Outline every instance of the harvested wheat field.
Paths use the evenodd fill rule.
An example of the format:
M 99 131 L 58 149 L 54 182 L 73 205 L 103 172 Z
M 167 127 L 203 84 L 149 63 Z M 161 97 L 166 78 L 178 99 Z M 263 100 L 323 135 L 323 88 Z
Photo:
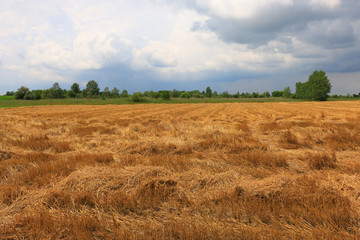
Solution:
M 360 202 L 360 102 L 329 102 L 319 103 L 310 102 L 306 103 L 256 103 L 94 106 L 52 106 L 0 109 L 0 239 L 356 239 L 360 238 L 359 222 Z

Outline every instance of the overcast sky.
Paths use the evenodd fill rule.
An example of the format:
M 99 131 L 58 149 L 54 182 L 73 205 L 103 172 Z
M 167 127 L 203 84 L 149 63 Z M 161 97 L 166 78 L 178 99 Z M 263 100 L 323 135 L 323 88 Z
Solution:
M 204 89 L 210 85 L 213 90 L 234 92 L 282 90 L 286 86 L 290 86 L 293 91 L 296 82 L 305 81 L 314 70 L 321 69 L 326 72 L 333 85 L 332 93 L 360 93 L 360 0 L 169 0 L 40 0 L 0 0 L 0 94 L 16 89 L 23 85 L 33 89 L 43 89 L 51 87 L 54 82 L 59 82 L 61 87 L 69 89 L 72 83 L 77 82 L 83 88 L 89 80 L 96 80 L 102 89 L 107 86 L 134 91 L 173 89 L 183 90 Z

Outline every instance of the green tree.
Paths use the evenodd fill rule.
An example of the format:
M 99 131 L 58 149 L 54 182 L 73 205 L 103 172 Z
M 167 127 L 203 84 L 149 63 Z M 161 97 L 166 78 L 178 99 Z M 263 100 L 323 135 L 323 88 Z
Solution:
M 180 94 L 180 98 L 183 98 L 190 99 L 190 93 L 188 92 L 183 92 Z
M 205 96 L 209 98 L 213 97 L 212 96 L 212 91 L 209 85 L 206 89 Z
M 118 88 L 114 87 L 111 91 L 111 97 L 115 98 L 119 97 L 120 93 L 118 92 L 120 92 Z
M 49 90 L 49 97 L 52 98 L 61 98 L 65 97 L 64 93 L 58 82 L 55 82 L 51 88 Z
M 308 81 L 304 83 L 300 82 L 296 83 L 296 91 L 295 96 L 296 98 L 305 99 L 309 99 L 317 101 L 326 101 L 331 90 L 332 85 L 327 77 L 325 72 L 321 70 L 320 71 L 316 70 L 309 77 Z
M 269 98 L 270 97 L 270 93 L 267 91 L 263 93 L 262 96 L 266 98 Z
M 135 92 L 131 97 L 131 101 L 134 102 L 147 102 L 146 98 L 144 98 L 142 93 L 140 92 Z
M 169 91 L 161 91 L 161 98 L 164 100 L 170 100 L 171 94 L 171 92 Z
M 15 99 L 24 99 L 24 97 L 26 94 L 26 93 L 30 91 L 29 88 L 22 86 L 15 92 Z
M 99 95 L 100 89 L 97 82 L 94 80 L 92 80 L 88 82 L 86 86 L 86 91 L 89 96 L 95 96 Z
M 289 86 L 288 86 L 286 87 L 285 87 L 282 93 L 282 97 L 285 98 L 290 98 L 291 96 L 291 90 Z
M 254 92 L 251 94 L 252 98 L 259 98 L 260 94 L 258 92 Z
M 105 97 L 110 97 L 110 93 L 111 95 L 109 88 L 107 87 L 105 87 L 102 93 L 102 96 Z
M 282 97 L 283 93 L 282 91 L 273 91 L 271 95 L 273 96 L 271 97 Z
M 229 91 L 225 91 L 220 95 L 224 98 L 229 98 L 232 96 L 227 92 Z
M 121 98 L 125 98 L 129 96 L 128 91 L 124 89 L 120 95 Z
M 27 91 L 24 96 L 23 99 L 26 100 L 34 100 L 34 95 L 32 91 Z
M 180 91 L 179 91 L 175 89 L 173 89 L 171 93 L 171 97 L 176 98 L 178 98 L 180 95 Z
M 79 84 L 75 83 L 73 85 L 72 83 L 71 89 L 76 96 L 79 92 L 80 94 L 80 88 Z

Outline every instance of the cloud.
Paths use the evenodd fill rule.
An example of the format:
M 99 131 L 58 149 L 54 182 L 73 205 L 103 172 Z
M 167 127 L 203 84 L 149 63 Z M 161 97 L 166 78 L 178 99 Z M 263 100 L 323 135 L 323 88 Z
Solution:
M 235 81 L 249 86 L 267 85 L 283 88 L 284 82 L 293 74 L 305 75 L 314 70 L 320 68 L 328 72 L 343 72 L 360 71 L 360 30 L 359 1 L 353 0 L 342 1 L 338 0 L 262 0 L 258 1 L 242 0 L 195 0 L 173 1 L 167 0 L 101 1 L 89 0 L 69 1 L 25 1 L 15 0 L 5 2 L 0 11 L 0 74 L 18 85 L 50 85 L 56 81 L 66 84 L 76 81 L 97 78 L 105 84 L 124 84 L 135 89 L 135 84 L 151 87 L 151 83 L 157 86 L 199 86 L 215 84 L 220 87 L 236 87 Z M 0 89 L 10 86 L 9 81 L 0 80 Z M 125 79 L 131 79 L 131 85 Z

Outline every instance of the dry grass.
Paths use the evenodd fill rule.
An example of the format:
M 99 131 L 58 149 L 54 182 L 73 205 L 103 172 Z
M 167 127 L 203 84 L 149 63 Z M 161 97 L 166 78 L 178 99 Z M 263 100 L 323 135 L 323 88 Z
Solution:
M 335 102 L 331 103 L 273 103 L 109 106 L 57 106 L 5 109 L 1 110 L 0 141 L 0 239 L 359 239 L 360 181 L 360 108 L 357 102 Z

